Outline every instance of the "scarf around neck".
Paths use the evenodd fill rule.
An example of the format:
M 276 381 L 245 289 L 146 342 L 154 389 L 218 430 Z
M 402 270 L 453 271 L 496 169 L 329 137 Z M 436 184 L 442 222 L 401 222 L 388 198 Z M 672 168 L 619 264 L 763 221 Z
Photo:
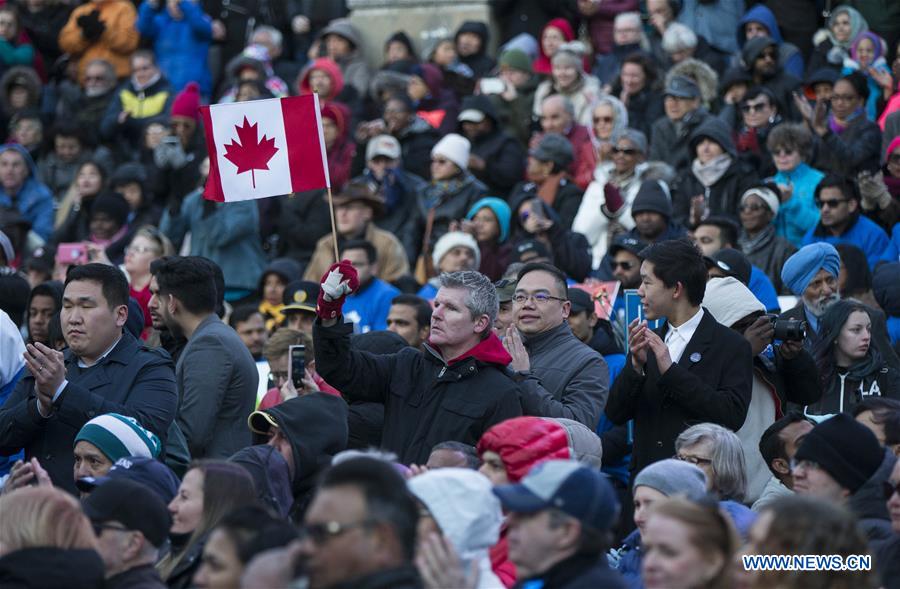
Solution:
M 775 225 L 769 224 L 755 236 L 751 237 L 743 230 L 738 239 L 738 244 L 741 250 L 745 255 L 749 255 L 757 251 L 761 250 L 769 244 L 775 235 Z
M 697 179 L 704 187 L 709 188 L 721 179 L 733 161 L 731 157 L 728 153 L 724 153 L 704 164 L 695 158 L 692 164 L 692 172 Z

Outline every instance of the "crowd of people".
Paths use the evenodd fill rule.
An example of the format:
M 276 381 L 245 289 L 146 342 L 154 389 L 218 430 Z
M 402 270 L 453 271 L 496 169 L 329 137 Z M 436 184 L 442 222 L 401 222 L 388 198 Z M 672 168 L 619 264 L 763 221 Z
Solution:
M 628 0 L 494 0 L 488 21 L 462 21 L 447 38 L 413 30 L 398 8 L 394 33 L 374 40 L 341 0 L 14 0 L 0 5 L 0 120 L 9 130 L 0 157 L 0 587 L 57 588 L 633 588 L 900 588 L 900 3 L 878 1 Z M 202 197 L 210 166 L 199 106 L 311 94 L 318 93 L 333 206 L 322 189 L 265 199 L 213 202 Z M 752 566 L 754 556 L 840 556 L 841 563 L 811 568 Z

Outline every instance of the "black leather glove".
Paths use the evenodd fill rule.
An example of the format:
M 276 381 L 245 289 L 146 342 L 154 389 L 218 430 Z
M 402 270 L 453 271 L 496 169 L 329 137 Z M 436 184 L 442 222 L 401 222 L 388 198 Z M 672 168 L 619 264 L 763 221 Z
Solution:
M 98 9 L 86 14 L 77 18 L 76 23 L 81 27 L 84 38 L 92 42 L 98 40 L 106 29 L 106 25 L 99 18 L 100 14 Z

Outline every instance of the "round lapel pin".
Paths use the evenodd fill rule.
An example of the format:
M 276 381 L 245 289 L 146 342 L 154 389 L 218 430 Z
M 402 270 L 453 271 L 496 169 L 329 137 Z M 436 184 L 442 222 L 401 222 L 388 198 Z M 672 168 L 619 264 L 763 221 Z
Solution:
M 700 353 L 696 352 L 695 352 L 691 354 L 689 358 L 692 363 L 698 363 L 701 359 L 702 357 Z

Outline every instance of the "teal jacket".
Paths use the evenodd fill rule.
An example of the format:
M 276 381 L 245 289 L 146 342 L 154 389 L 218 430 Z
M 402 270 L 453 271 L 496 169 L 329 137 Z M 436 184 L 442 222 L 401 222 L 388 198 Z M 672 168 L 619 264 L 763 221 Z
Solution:
M 265 265 L 265 259 L 261 244 L 258 207 L 254 200 L 221 203 L 203 200 L 201 188 L 187 195 L 175 215 L 168 209 L 164 212 L 159 228 L 179 250 L 187 231 L 191 232 L 190 255 L 205 256 L 220 266 L 223 272 L 227 289 L 256 290 Z
M 780 205 L 779 211 L 775 219 L 776 234 L 785 238 L 798 248 L 802 246 L 804 235 L 819 222 L 819 213 L 814 201 L 814 191 L 819 182 L 824 178 L 824 174 L 805 163 L 802 163 L 791 172 L 779 172 L 770 179 L 777 184 L 794 186 L 791 198 Z

